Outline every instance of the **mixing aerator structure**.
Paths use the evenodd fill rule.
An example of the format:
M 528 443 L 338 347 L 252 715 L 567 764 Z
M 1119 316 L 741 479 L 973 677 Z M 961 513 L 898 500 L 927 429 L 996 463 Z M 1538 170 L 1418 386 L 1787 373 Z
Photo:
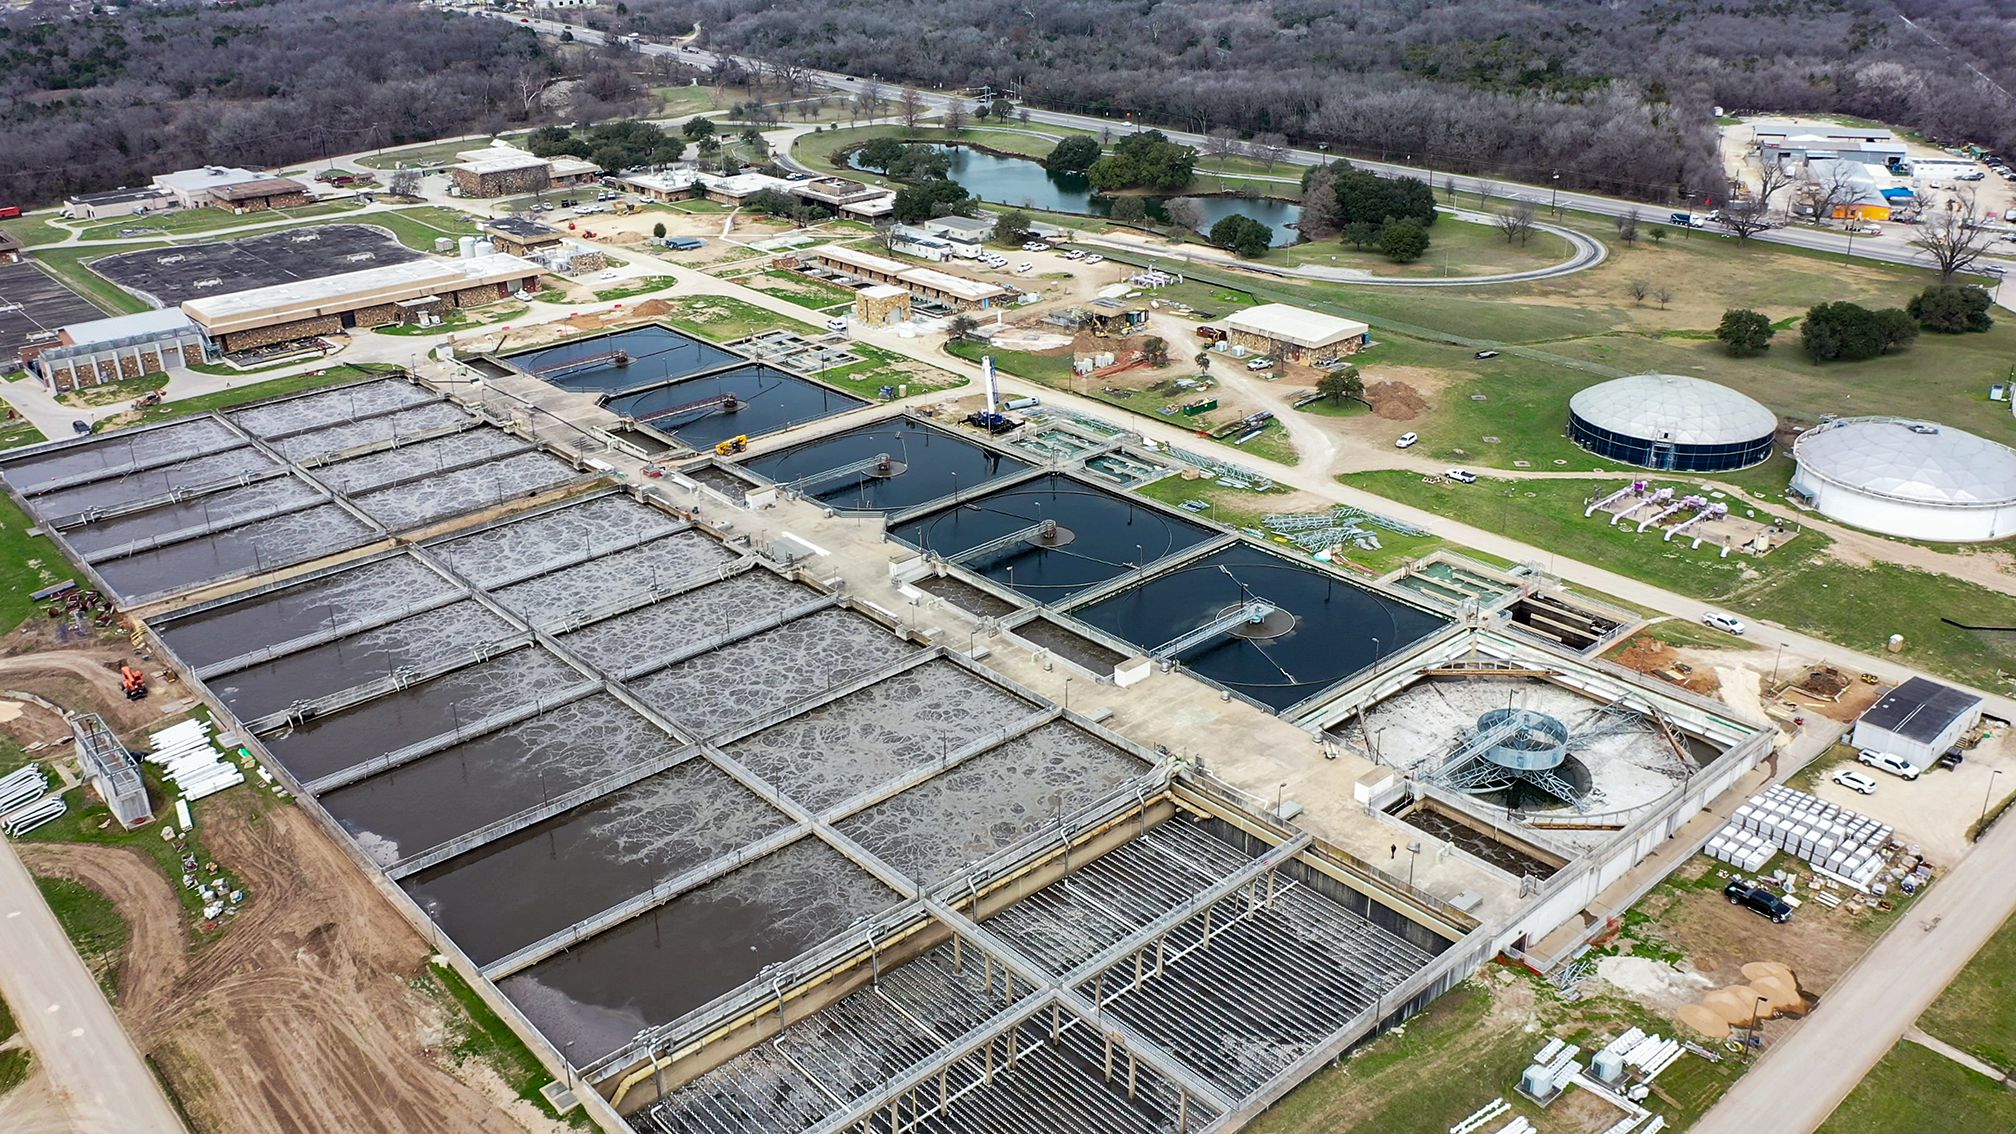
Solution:
M 1556 717 L 1525 707 L 1494 708 L 1480 715 L 1473 730 L 1446 757 L 1432 779 L 1453 790 L 1474 795 L 1494 794 L 1525 782 L 1582 813 L 1592 803 L 1585 789 L 1580 789 L 1557 771 L 1569 760 L 1570 750 L 1612 733 L 1639 730 L 1647 726 L 1644 715 L 1616 700 L 1600 707 L 1583 727 L 1575 731 Z

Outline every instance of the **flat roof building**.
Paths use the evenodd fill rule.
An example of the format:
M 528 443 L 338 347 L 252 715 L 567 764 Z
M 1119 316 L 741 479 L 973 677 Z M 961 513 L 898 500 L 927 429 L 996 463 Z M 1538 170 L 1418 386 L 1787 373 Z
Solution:
M 208 352 L 203 332 L 181 310 L 168 308 L 61 326 L 56 342 L 22 348 L 19 360 L 52 392 L 63 392 L 161 372 L 208 360 Z
M 1237 312 L 1226 319 L 1229 340 L 1235 345 L 1298 362 L 1333 355 L 1349 355 L 1361 350 L 1369 336 L 1368 324 L 1282 304 L 1266 304 Z
M 1857 720 L 1852 739 L 1855 746 L 1898 755 L 1925 770 L 1980 721 L 1984 702 L 1980 696 L 1916 676 L 1886 694 Z
M 499 251 L 509 255 L 526 256 L 552 250 L 566 239 L 564 233 L 541 222 L 523 217 L 504 217 L 485 221 L 484 226 L 488 231 L 488 238 Z
M 24 245 L 22 241 L 9 233 L 0 230 L 0 265 L 10 265 L 20 263 L 23 257 Z
M 66 198 L 63 215 L 68 218 L 89 220 L 118 218 L 174 208 L 176 199 L 165 190 L 152 186 L 137 189 L 123 188 L 106 192 L 74 195 Z
M 263 177 L 250 181 L 218 187 L 210 191 L 211 203 L 218 207 L 244 212 L 297 207 L 309 204 L 313 201 L 313 194 L 300 182 L 286 177 Z
M 364 327 L 401 323 L 423 311 L 480 306 L 535 285 L 543 268 L 517 256 L 498 254 L 455 260 L 427 259 L 185 301 L 181 308 L 222 351 L 231 352 Z
M 878 283 L 902 285 L 914 295 L 946 303 L 959 308 L 986 308 L 1013 295 L 1009 289 L 993 284 L 968 279 L 934 269 L 914 266 L 901 261 L 841 246 L 826 245 L 804 253 L 824 267 Z
M 152 180 L 152 185 L 172 197 L 177 207 L 192 208 L 212 206 L 234 207 L 233 190 L 249 189 L 235 198 L 241 208 L 244 201 L 257 201 L 267 197 L 299 194 L 305 203 L 308 191 L 300 182 L 238 167 L 207 166 L 157 175 Z
M 460 153 L 461 162 L 449 167 L 451 182 L 457 193 L 463 197 L 484 198 L 544 191 L 554 186 L 551 164 L 548 160 L 511 147 L 495 146 Z

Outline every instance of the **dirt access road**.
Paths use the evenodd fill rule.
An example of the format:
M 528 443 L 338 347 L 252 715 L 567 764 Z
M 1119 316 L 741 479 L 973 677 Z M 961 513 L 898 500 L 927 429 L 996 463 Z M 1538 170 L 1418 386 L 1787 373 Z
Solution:
M 0 983 L 48 1085 L 42 1105 L 32 1107 L 37 1125 L 61 1116 L 64 1128 L 80 1134 L 126 1134 L 130 1131 L 180 1131 L 181 1124 L 94 981 L 9 843 L 0 847 Z M 9 1129 L 18 1129 L 32 1120 L 26 1115 Z
M 416 988 L 429 948 L 309 818 L 295 807 L 240 788 L 199 807 L 198 828 L 211 854 L 245 882 L 253 901 L 221 936 L 193 950 L 177 893 L 151 862 L 130 848 L 78 844 L 27 844 L 20 849 L 35 871 L 73 878 L 109 895 L 133 927 L 118 1012 L 135 1045 L 154 1059 L 200 1134 L 403 1132 L 434 1134 L 538 1134 L 559 1128 L 513 1097 L 498 1075 L 479 1064 L 456 1065 L 443 1048 L 448 1018 L 436 1002 Z

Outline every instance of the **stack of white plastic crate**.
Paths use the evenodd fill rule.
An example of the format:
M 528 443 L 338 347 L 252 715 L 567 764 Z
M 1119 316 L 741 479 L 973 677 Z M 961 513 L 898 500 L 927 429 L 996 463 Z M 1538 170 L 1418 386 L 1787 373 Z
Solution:
M 1730 822 L 1708 841 L 1707 854 L 1746 872 L 1757 872 L 1776 849 L 1792 853 L 1817 869 L 1865 891 L 1883 867 L 1883 847 L 1889 842 L 1894 829 L 1860 814 L 1790 788 L 1775 785 L 1737 809 Z

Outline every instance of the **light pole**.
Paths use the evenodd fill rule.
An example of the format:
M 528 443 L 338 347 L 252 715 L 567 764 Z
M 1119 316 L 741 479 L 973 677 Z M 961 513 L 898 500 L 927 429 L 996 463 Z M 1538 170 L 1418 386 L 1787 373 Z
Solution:
M 1558 185 L 1560 177 L 1558 170 L 1552 172 L 1551 183 L 1550 209 L 1557 221 L 1560 215 L 1558 204 Z
M 1281 819 L 1281 815 L 1285 800 L 1285 789 L 1288 784 L 1284 781 L 1277 786 L 1277 800 L 1274 815 L 1277 821 Z
M 1760 1028 L 1761 1007 L 1769 1000 L 1763 996 L 1757 996 L 1753 1004 L 1753 1018 L 1751 1028 L 1751 1045 L 1753 1049 L 1759 1045 L 1760 1038 L 1759 1034 Z
M 1775 688 L 1779 679 L 1779 673 L 1782 662 L 1783 653 L 1789 644 L 1781 641 L 1779 644 L 1772 674 L 1772 683 Z
M 1978 822 L 1985 821 L 1986 814 L 1992 795 L 1995 778 L 2001 774 L 2001 768 L 1990 770 L 1987 789 L 1984 795 L 1984 800 Z
M 1410 857 L 1410 864 L 1408 880 L 1410 889 L 1414 883 L 1415 866 L 1422 849 L 1421 844 L 1417 841 L 1412 841 L 1408 846 Z

